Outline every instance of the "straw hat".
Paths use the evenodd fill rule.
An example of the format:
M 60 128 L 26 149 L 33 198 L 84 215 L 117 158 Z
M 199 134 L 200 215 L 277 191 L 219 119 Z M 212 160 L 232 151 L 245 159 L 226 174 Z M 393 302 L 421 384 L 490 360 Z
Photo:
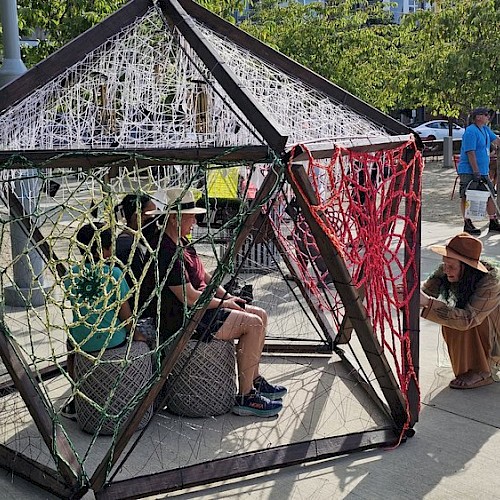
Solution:
M 488 269 L 479 261 L 483 245 L 480 240 L 467 233 L 463 232 L 452 238 L 446 246 L 431 246 L 430 249 L 434 252 L 440 255 L 458 260 L 484 273 L 488 273 Z
M 169 213 L 171 211 L 175 213 L 188 214 L 198 214 L 207 213 L 205 208 L 196 207 L 195 199 L 193 191 L 180 188 L 167 188 L 166 190 L 157 192 L 152 198 L 158 209 L 146 212 L 147 215 L 160 215 Z

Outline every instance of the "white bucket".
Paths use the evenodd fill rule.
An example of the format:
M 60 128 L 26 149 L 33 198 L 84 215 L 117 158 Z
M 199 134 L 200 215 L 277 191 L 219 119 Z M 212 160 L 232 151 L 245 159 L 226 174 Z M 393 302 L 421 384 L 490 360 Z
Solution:
M 473 220 L 482 220 L 487 218 L 487 202 L 490 195 L 489 191 L 485 191 L 466 189 L 465 218 Z

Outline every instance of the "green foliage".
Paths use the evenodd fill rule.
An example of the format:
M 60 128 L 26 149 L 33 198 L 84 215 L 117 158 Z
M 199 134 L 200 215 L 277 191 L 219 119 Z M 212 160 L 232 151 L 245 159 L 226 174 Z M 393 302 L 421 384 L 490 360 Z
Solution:
M 382 110 L 423 106 L 433 113 L 457 117 L 478 104 L 500 108 L 500 39 L 497 34 L 500 23 L 500 0 L 436 0 L 433 9 L 404 16 L 400 26 L 393 23 L 386 3 L 349 0 L 329 0 L 324 4 L 318 2 L 305 6 L 293 0 L 286 4 L 277 0 L 199 0 L 200 4 L 230 21 L 247 6 L 254 4 L 251 16 L 240 25 L 246 31 L 357 96 Z M 125 4 L 127 0 L 18 0 L 21 35 L 31 36 L 35 28 L 45 33 L 47 39 L 34 48 L 23 48 L 23 59 L 29 68 Z
M 198 0 L 197 3 L 198 3 L 212 12 L 232 22 L 236 21 L 235 20 L 235 14 L 241 14 L 247 6 L 251 7 L 253 3 L 253 0 Z
M 93 26 L 125 4 L 127 0 L 53 0 L 49 1 L 41 0 L 18 0 L 18 12 L 20 31 L 21 35 L 32 36 L 35 28 L 44 32 L 47 40 L 41 42 L 38 47 L 28 48 L 23 48 L 23 59 L 28 67 L 35 64 L 77 36 Z
M 18 0 L 18 11 L 20 30 L 21 35 L 31 37 L 35 28 L 46 35 L 46 40 L 41 41 L 37 47 L 22 47 L 23 62 L 29 67 L 42 60 L 56 50 L 99 22 L 125 4 L 129 0 Z M 200 0 L 199 3 L 222 17 L 234 22 L 234 15 L 244 9 L 245 5 L 252 5 L 248 0 Z
M 370 3 L 348 0 L 329 1 L 327 5 L 316 3 L 305 6 L 293 1 L 286 7 L 274 0 L 264 0 L 258 4 L 253 15 L 241 25 L 243 29 L 307 67 L 352 93 L 383 110 L 393 109 L 398 102 L 400 90 L 397 79 L 390 77 L 399 67 L 402 56 L 397 45 L 398 39 L 398 25 L 392 23 L 390 14 L 381 2 Z
M 402 50 L 406 58 L 406 82 L 402 99 L 408 107 L 425 106 L 434 113 L 457 117 L 475 107 L 481 105 L 500 107 L 500 76 L 499 72 L 500 40 L 497 35 L 500 24 L 500 6 L 498 0 L 462 0 L 458 2 L 451 0 L 441 0 L 432 11 L 422 11 L 403 19 L 400 32 Z

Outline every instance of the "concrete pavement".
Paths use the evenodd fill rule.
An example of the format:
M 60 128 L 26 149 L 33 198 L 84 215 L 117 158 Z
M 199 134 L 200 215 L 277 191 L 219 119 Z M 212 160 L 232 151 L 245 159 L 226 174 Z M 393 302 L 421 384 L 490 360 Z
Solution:
M 422 406 L 415 436 L 394 450 L 374 450 L 325 461 L 293 467 L 171 494 L 167 498 L 186 499 L 213 499 L 230 498 L 315 500 L 338 499 L 492 499 L 500 498 L 500 383 L 470 391 L 449 390 L 448 383 L 452 377 L 437 325 L 423 320 L 421 326 L 420 379 Z M 428 250 L 428 245 L 444 243 L 461 230 L 461 220 L 458 211 L 458 200 L 449 200 L 455 172 L 437 165 L 429 165 L 424 174 L 422 242 L 422 269 L 423 279 L 440 261 L 440 257 Z M 0 488 L 3 498 L 42 499 L 53 496 L 0 469 Z M 486 228 L 481 237 L 485 248 L 485 256 L 500 260 L 500 235 L 486 235 Z

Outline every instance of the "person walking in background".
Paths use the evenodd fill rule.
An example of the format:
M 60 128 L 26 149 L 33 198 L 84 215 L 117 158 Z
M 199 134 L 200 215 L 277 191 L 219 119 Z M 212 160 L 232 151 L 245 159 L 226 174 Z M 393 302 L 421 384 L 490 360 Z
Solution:
M 422 285 L 420 297 L 421 314 L 423 318 L 441 325 L 443 338 L 446 342 L 455 379 L 450 382 L 449 387 L 455 389 L 471 389 L 493 383 L 492 370 L 496 373 L 500 357 L 500 281 L 497 270 L 488 263 L 480 259 L 483 245 L 480 240 L 464 232 L 451 239 L 446 246 L 432 246 L 431 250 L 443 257 L 443 262 L 431 276 Z
M 481 107 L 474 109 L 471 113 L 471 124 L 467 127 L 462 139 L 459 163 L 457 169 L 460 180 L 460 187 L 461 209 L 464 220 L 464 231 L 472 235 L 477 235 L 481 234 L 481 230 L 473 225 L 472 221 L 465 217 L 466 190 L 469 184 L 481 182 L 488 186 L 490 193 L 495 193 L 489 174 L 490 147 L 500 145 L 500 140 L 487 125 L 490 119 L 490 114 L 487 108 Z M 489 225 L 489 232 L 500 232 L 500 224 L 498 221 L 495 206 L 490 196 L 487 205 L 487 212 L 490 218 Z

